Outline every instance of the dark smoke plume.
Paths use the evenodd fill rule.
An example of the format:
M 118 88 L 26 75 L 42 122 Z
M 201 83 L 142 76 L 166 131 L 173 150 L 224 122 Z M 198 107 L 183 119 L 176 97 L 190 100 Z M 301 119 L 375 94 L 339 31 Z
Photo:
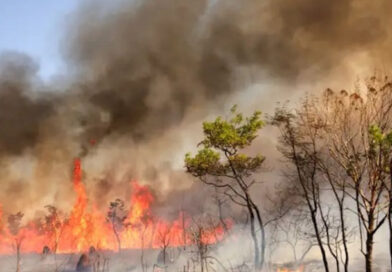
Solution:
M 70 30 L 71 44 L 67 53 L 73 65 L 80 70 L 84 86 L 83 93 L 91 103 L 109 114 L 111 118 L 107 133 L 121 133 L 130 132 L 135 139 L 144 139 L 179 122 L 191 107 L 207 107 L 234 91 L 234 78 L 239 67 L 255 66 L 269 75 L 284 81 L 295 81 L 300 74 L 308 70 L 314 70 L 313 81 L 343 63 L 348 55 L 362 51 L 379 56 L 383 54 L 380 49 L 389 39 L 389 19 L 384 12 L 392 7 L 388 0 L 378 2 L 341 0 L 325 1 L 302 0 L 288 1 L 258 1 L 254 0 L 232 1 L 190 1 L 166 0 L 158 1 L 144 0 L 121 5 L 115 12 L 105 12 L 105 4 L 88 4 L 80 10 L 74 27 Z
M 50 100 L 53 95 L 46 93 L 45 96 L 35 97 L 34 90 L 33 91 L 36 78 L 37 66 L 29 57 L 22 54 L 14 53 L 5 53 L 0 56 L 0 126 L 1 130 L 0 137 L 0 155 L 4 153 L 13 155 L 22 153 L 27 148 L 34 146 L 39 140 L 39 133 L 41 122 L 49 116 L 53 111 L 53 100 Z

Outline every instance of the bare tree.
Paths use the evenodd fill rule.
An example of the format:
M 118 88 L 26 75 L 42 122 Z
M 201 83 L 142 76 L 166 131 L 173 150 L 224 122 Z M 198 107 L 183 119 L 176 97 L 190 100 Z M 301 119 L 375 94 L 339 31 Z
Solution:
M 118 245 L 118 250 L 120 253 L 121 249 L 121 245 L 120 232 L 126 227 L 127 227 L 126 221 L 127 215 L 127 211 L 125 210 L 125 206 L 124 201 L 120 199 L 116 199 L 115 201 L 111 202 L 110 201 L 109 209 L 107 215 L 107 219 L 110 223 Z
M 223 271 L 227 270 L 221 262 L 209 252 L 212 245 L 211 240 L 216 238 L 216 234 L 215 232 L 218 227 L 221 226 L 221 223 L 211 217 L 213 216 L 205 215 L 192 218 L 192 223 L 189 227 L 187 231 L 192 243 L 196 249 L 194 253 L 196 253 L 196 261 L 199 265 L 201 272 L 209 271 L 209 268 L 211 268 L 211 265 L 215 264 L 220 267 Z
M 318 111 L 317 100 L 313 100 L 306 97 L 303 102 L 300 108 L 293 113 L 289 111 L 284 107 L 277 109 L 275 115 L 272 120 L 272 124 L 276 125 L 280 129 L 281 135 L 279 149 L 290 164 L 294 166 L 294 175 L 287 174 L 286 177 L 298 186 L 296 187 L 309 211 L 315 235 L 322 257 L 325 270 L 329 271 L 327 252 L 333 257 L 336 266 L 336 270 L 340 271 L 341 262 L 345 272 L 347 272 L 349 267 L 348 236 L 348 228 L 345 221 L 347 186 L 347 179 L 339 168 L 335 161 L 331 159 L 328 147 L 328 142 L 325 141 L 328 130 L 326 122 L 322 118 Z M 323 192 L 332 192 L 333 204 L 322 200 L 322 196 Z M 338 211 L 333 214 L 330 212 L 332 208 Z
M 313 158 L 317 152 L 316 140 L 318 131 L 310 130 L 309 138 L 303 131 L 303 125 L 299 116 L 291 113 L 282 108 L 277 110 L 272 120 L 272 124 L 276 126 L 280 129 L 281 136 L 279 149 L 288 162 L 294 166 L 294 174 L 291 178 L 298 186 L 297 188 L 304 201 L 308 209 L 312 223 L 316 240 L 321 252 L 323 264 L 326 272 L 329 272 L 329 267 L 326 249 L 322 237 L 321 227 L 318 218 L 320 215 L 319 205 L 320 199 L 320 185 L 317 176 L 317 163 Z
M 63 230 L 64 222 L 60 216 L 58 211 L 56 207 L 54 206 L 48 205 L 44 207 L 48 210 L 48 212 L 47 216 L 46 214 L 44 220 L 44 229 L 45 233 L 49 236 L 52 241 L 51 250 L 54 253 L 56 253 L 58 249 L 59 243 L 61 236 Z
M 359 225 L 361 243 L 361 250 L 365 256 L 366 272 L 372 271 L 374 236 L 386 220 L 387 215 L 383 213 L 385 206 L 384 198 L 385 192 L 385 186 L 388 174 L 385 170 L 385 166 L 389 161 L 384 160 L 383 151 L 380 147 L 383 143 L 379 137 L 381 132 L 390 129 L 392 125 L 392 89 L 389 83 L 379 84 L 374 76 L 367 84 L 365 90 L 358 89 L 350 94 L 344 90 L 337 94 L 329 90 L 324 94 L 321 107 L 317 110 L 322 110 L 326 131 L 325 135 L 328 143 L 329 154 L 340 167 L 349 179 L 350 195 L 355 202 Z M 363 229 L 366 235 L 361 235 Z M 362 248 L 362 240 L 365 244 Z
M 314 235 L 309 235 L 309 229 L 311 229 L 309 217 L 309 213 L 300 208 L 299 208 L 292 211 L 289 215 L 282 219 L 275 222 L 274 225 L 276 229 L 275 238 L 275 243 L 278 245 L 285 245 L 289 247 L 293 255 L 293 260 L 296 265 L 302 264 L 308 253 L 317 245 L 317 241 L 314 239 Z
M 167 259 L 168 254 L 167 250 L 170 245 L 171 239 L 171 226 L 169 225 L 164 225 L 163 227 L 158 230 L 158 238 L 159 244 L 161 248 L 162 260 L 163 265 L 166 266 L 168 260 Z
M 148 215 L 144 215 L 140 218 L 140 222 L 138 224 L 134 225 L 130 225 L 130 227 L 132 227 L 138 229 L 139 233 L 141 233 L 140 237 L 141 247 L 141 252 L 140 259 L 141 267 L 143 272 L 147 271 L 147 264 L 145 261 L 145 246 L 146 242 L 145 239 L 145 235 L 149 225 L 152 224 L 153 224 L 153 222 L 152 218 Z
M 10 232 L 13 236 L 15 245 L 16 253 L 16 272 L 20 272 L 21 270 L 20 264 L 21 256 L 21 248 L 22 242 L 25 238 L 23 234 L 24 233 L 20 233 L 21 227 L 21 222 L 23 218 L 24 214 L 20 212 L 15 213 L 17 214 L 12 214 L 8 216 L 8 227 Z

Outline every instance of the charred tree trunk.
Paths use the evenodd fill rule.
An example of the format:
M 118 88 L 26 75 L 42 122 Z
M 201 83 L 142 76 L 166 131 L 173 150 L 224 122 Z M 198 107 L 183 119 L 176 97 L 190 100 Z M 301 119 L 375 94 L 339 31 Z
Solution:
M 21 271 L 20 264 L 21 255 L 20 257 L 21 244 L 21 241 L 17 240 L 16 241 L 16 272 L 20 272 Z
M 113 232 L 115 236 L 117 242 L 118 248 L 118 252 L 121 252 L 121 240 L 118 233 L 115 225 L 113 221 L 112 222 L 112 226 Z
M 144 238 L 146 227 L 144 227 L 141 237 L 141 253 L 140 260 L 141 262 L 142 272 L 145 272 L 146 270 L 146 266 L 144 258 Z

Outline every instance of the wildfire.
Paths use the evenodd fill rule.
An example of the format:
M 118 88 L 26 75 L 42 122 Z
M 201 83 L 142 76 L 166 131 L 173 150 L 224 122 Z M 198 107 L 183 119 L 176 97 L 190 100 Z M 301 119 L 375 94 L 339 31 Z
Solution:
M 82 181 L 82 171 L 80 159 L 75 159 L 73 174 L 73 188 L 76 195 L 76 199 L 70 214 L 66 217 L 61 216 L 53 206 L 50 215 L 45 218 L 44 222 L 31 221 L 18 229 L 17 233 L 12 233 L 3 219 L 1 205 L 0 206 L 0 254 L 10 254 L 14 252 L 14 246 L 18 240 L 21 244 L 21 251 L 41 253 L 44 246 L 48 247 L 54 252 L 66 253 L 87 251 L 92 246 L 98 249 L 109 250 L 118 250 L 118 244 L 111 225 L 107 218 L 107 214 L 99 211 L 93 203 L 89 203 L 85 187 Z M 177 219 L 173 221 L 168 221 L 153 215 L 151 209 L 154 198 L 147 186 L 140 185 L 136 182 L 132 182 L 132 194 L 130 198 L 130 208 L 124 222 L 125 228 L 118 233 L 122 249 L 149 248 L 160 248 L 162 244 L 170 242 L 170 246 L 181 246 L 193 243 L 191 235 L 186 231 L 191 223 L 191 219 L 183 213 L 179 214 Z M 225 233 L 220 223 L 209 229 L 205 229 L 201 238 L 204 243 L 212 244 L 222 239 Z
M 278 267 L 277 272 L 302 272 L 304 271 L 304 267 L 302 264 L 301 266 L 294 270 L 293 269 L 285 268 L 279 268 Z

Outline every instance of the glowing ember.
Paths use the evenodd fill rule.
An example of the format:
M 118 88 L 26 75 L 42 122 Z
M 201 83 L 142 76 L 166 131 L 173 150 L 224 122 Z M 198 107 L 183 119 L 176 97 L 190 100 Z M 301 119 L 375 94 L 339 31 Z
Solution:
M 294 270 L 293 269 L 283 268 L 279 268 L 278 267 L 277 272 L 302 272 L 304 271 L 304 267 L 302 264 L 300 267 Z
M 6 225 L 0 204 L 0 254 L 13 254 L 16 241 L 21 241 L 21 252 L 42 252 L 43 247 L 47 246 L 54 252 L 66 253 L 86 251 L 92 246 L 98 249 L 117 250 L 118 245 L 111 223 L 107 220 L 106 213 L 100 212 L 93 203 L 90 207 L 85 187 L 82 181 L 81 159 L 75 159 L 73 174 L 73 187 L 76 194 L 76 200 L 68 217 L 62 218 L 54 207 L 50 207 L 50 215 L 46 217 L 44 222 L 32 221 L 20 228 L 16 233 L 12 233 Z M 152 215 L 151 208 L 154 198 L 147 186 L 143 186 L 133 181 L 132 185 L 132 194 L 130 200 L 130 209 L 124 223 L 126 227 L 119 232 L 119 238 L 121 242 L 121 247 L 125 249 L 138 248 L 160 248 L 165 241 L 170 241 L 170 246 L 181 246 L 192 243 L 192 236 L 186 231 L 192 222 L 184 213 L 180 213 L 177 219 L 171 222 Z M 202 242 L 210 244 L 215 243 L 224 237 L 224 228 L 219 224 L 210 229 L 206 229 L 203 233 Z

